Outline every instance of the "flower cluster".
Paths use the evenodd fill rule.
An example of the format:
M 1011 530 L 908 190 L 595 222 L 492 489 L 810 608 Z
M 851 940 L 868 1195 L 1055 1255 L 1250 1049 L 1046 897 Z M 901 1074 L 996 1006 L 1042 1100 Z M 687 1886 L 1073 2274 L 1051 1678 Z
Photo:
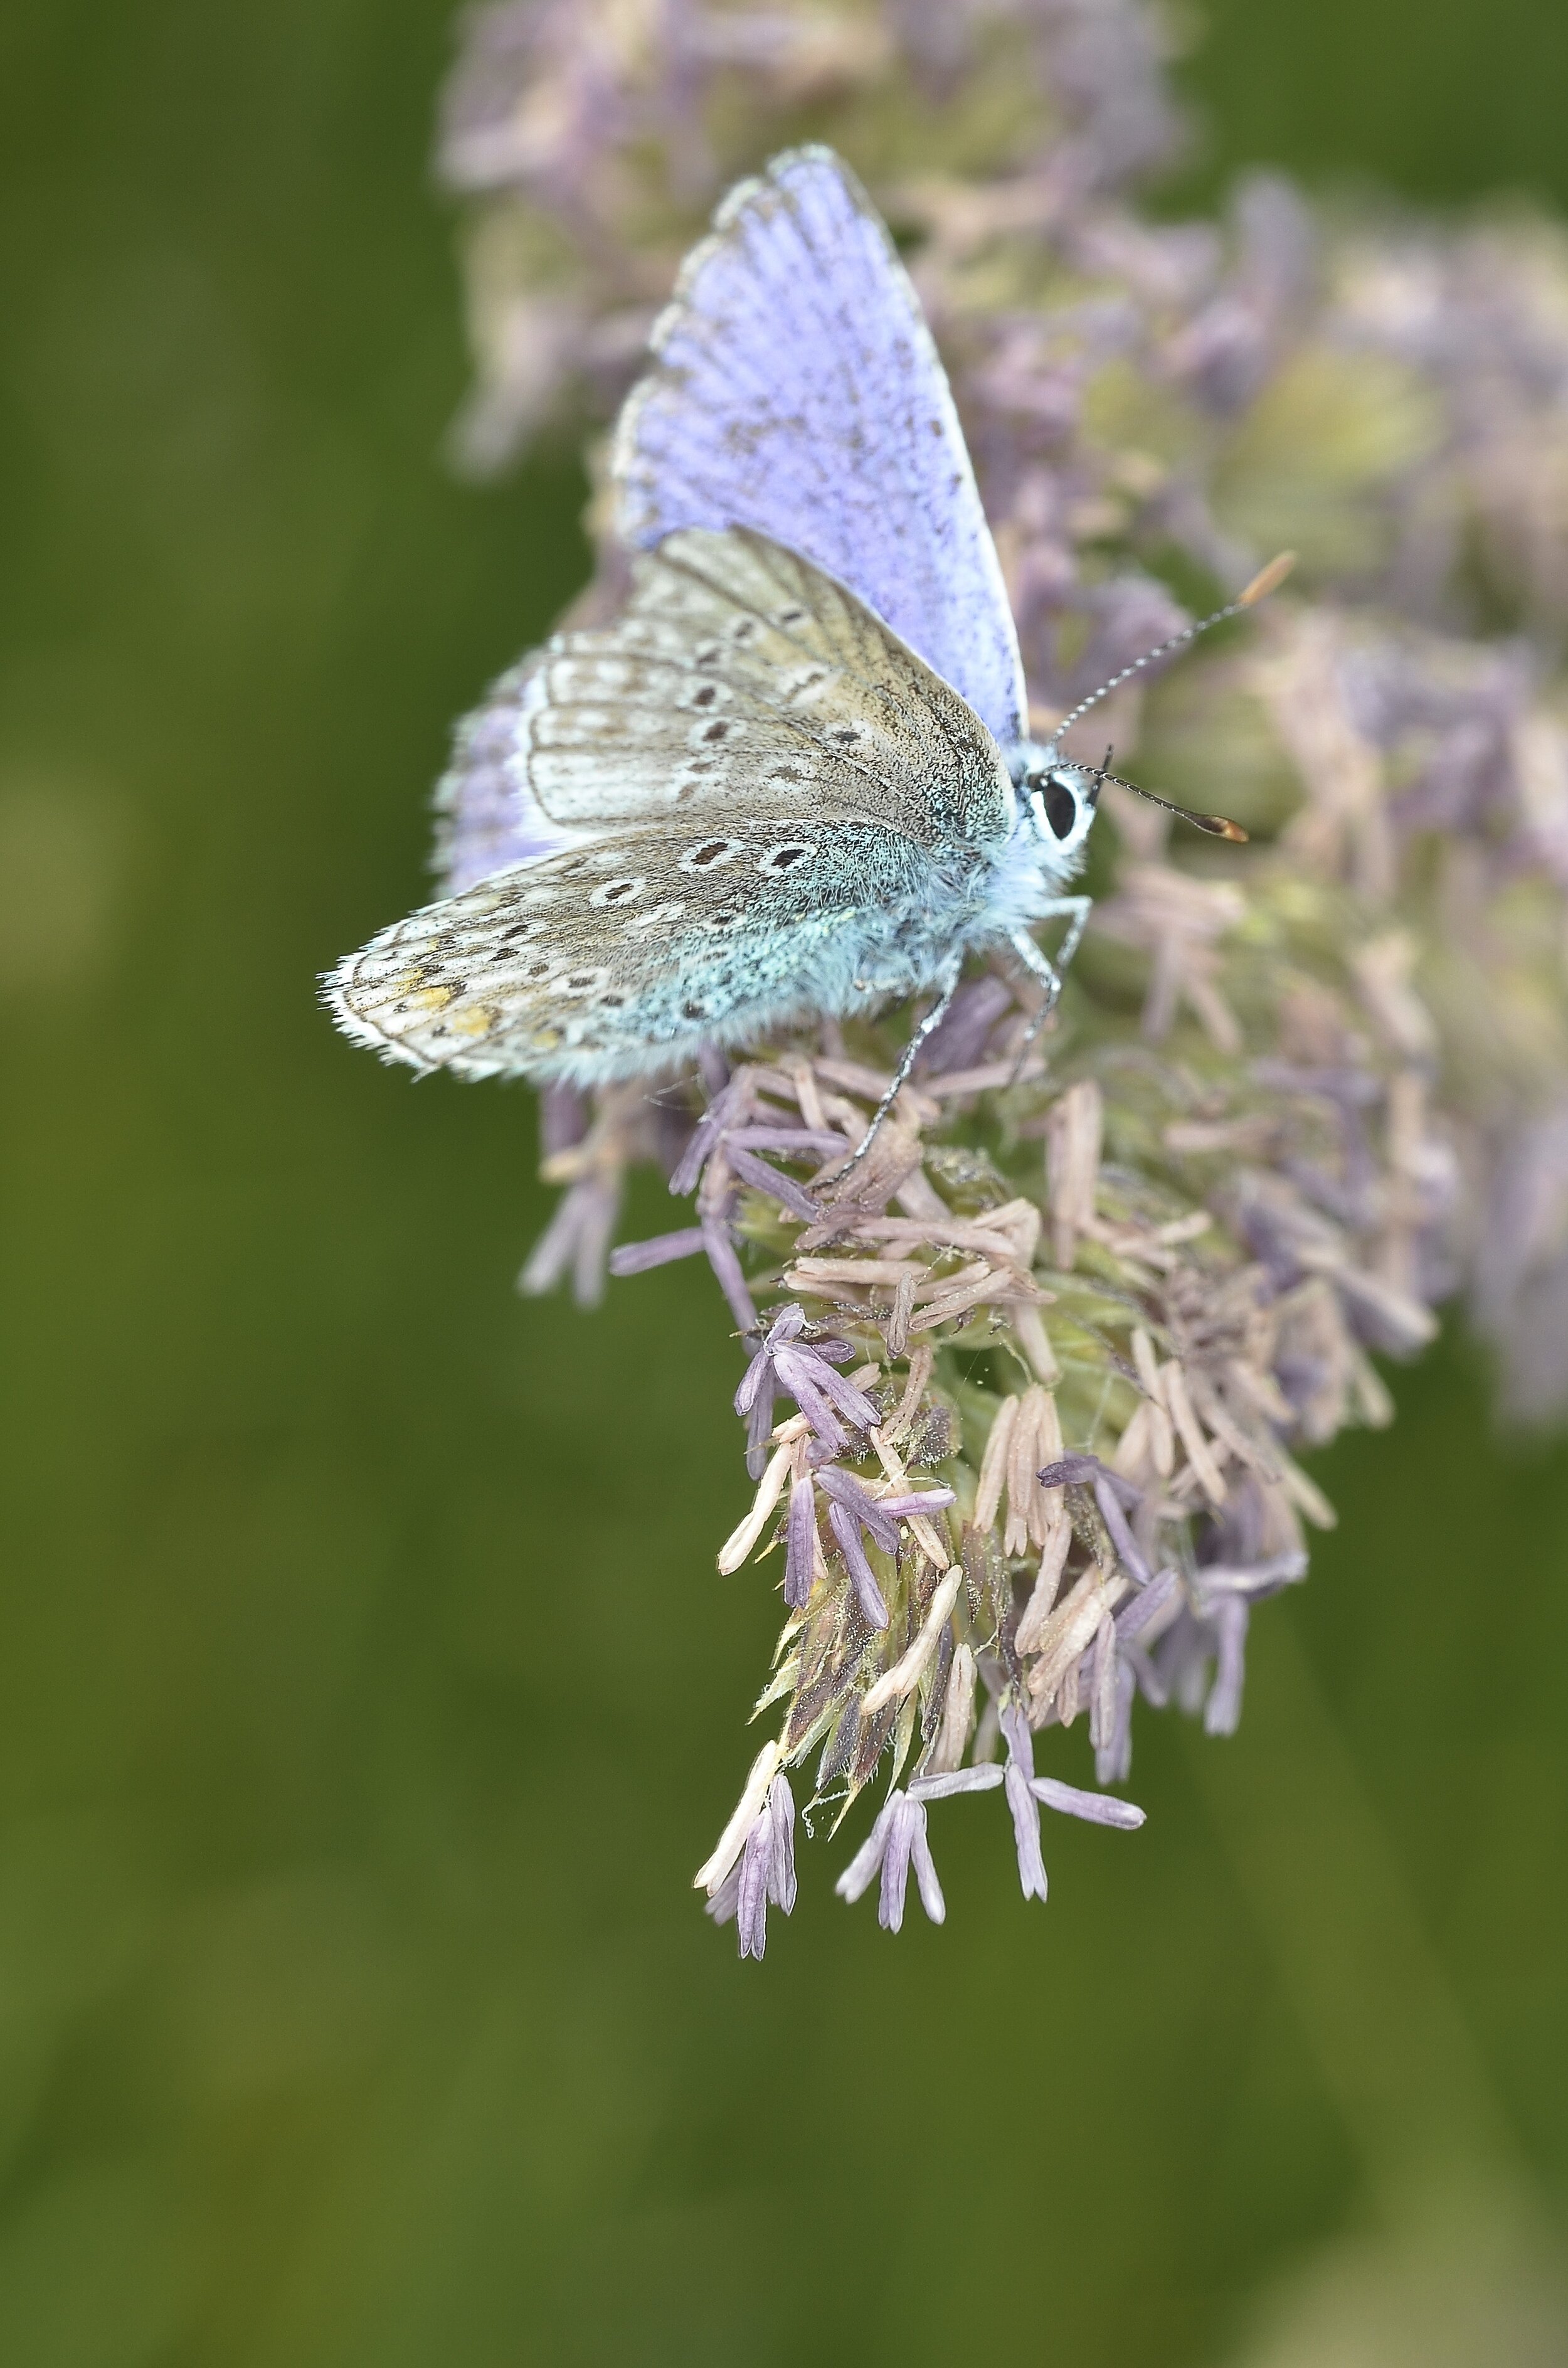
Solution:
M 482 470 L 506 460 L 541 426 L 581 404 L 605 417 L 629 385 L 678 264 L 724 188 L 771 153 L 801 138 L 826 138 L 879 184 L 934 170 L 963 175 L 1008 164 L 1066 204 L 1114 185 L 1171 154 L 1178 126 L 1160 74 L 1166 41 L 1156 18 L 1132 0 L 504 0 L 474 13 L 444 105 L 438 164 L 448 185 L 472 201 L 466 267 L 478 383 L 454 439 L 460 460 Z
M 1254 177 L 1221 225 L 1148 223 L 1127 192 L 1175 142 L 1157 18 L 1130 0 L 868 0 L 826 11 L 800 0 L 512 0 L 474 18 L 446 112 L 444 169 L 472 200 L 468 265 L 480 384 L 460 434 L 470 461 L 496 463 L 551 416 L 605 417 L 628 382 L 678 256 L 722 185 L 802 132 L 839 146 L 899 226 L 953 378 L 1014 603 L 1040 727 L 1285 543 L 1301 554 L 1293 587 L 1251 622 L 1108 706 L 1110 736 L 1149 785 L 1245 825 L 1244 852 L 1171 842 L 1168 819 L 1108 787 L 1088 882 L 1098 901 L 1059 1008 L 1035 1038 L 1034 987 L 1002 966 L 970 978 L 864 1161 L 846 1173 L 910 1019 L 805 1030 L 658 1096 L 547 1097 L 545 1169 L 569 1190 L 524 1280 L 597 1291 L 628 1159 L 653 1158 L 697 1207 L 689 1226 L 609 1254 L 610 1273 L 706 1255 L 749 1359 L 736 1395 L 756 1497 L 719 1565 L 776 1554 L 785 1622 L 761 1708 L 781 1720 L 700 1883 L 749 1955 L 795 1894 L 788 1769 L 812 1764 L 813 1796 L 842 1808 L 883 1769 L 892 1788 L 840 1893 L 880 1885 L 881 1923 L 898 1929 L 912 1873 L 927 1915 L 942 1918 L 927 1807 L 960 1791 L 1002 1792 L 1027 1896 L 1045 1896 L 1039 1806 L 1131 1826 L 1137 1811 L 1033 1773 L 1034 1736 L 1085 1718 L 1102 1785 L 1128 1777 L 1137 1698 L 1236 1725 L 1252 1605 L 1306 1574 L 1305 1530 L 1334 1520 L 1301 1454 L 1392 1410 L 1375 1360 L 1419 1350 L 1445 1298 L 1466 1293 L 1516 1414 L 1545 1417 L 1568 1403 L 1568 712 L 1558 662 L 1568 590 L 1568 239 L 1527 219 L 1461 227 L 1319 216 L 1281 179 Z M 453 815 L 443 855 L 455 878 L 484 868 L 472 818 Z M 614 600 L 619 561 L 607 538 L 597 600 Z

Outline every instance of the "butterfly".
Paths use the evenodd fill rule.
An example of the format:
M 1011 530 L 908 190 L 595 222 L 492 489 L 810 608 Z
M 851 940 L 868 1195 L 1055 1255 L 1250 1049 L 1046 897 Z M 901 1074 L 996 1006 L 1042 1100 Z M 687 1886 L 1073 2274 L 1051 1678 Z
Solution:
M 1031 740 L 1017 631 L 950 390 L 916 294 L 884 225 L 850 170 L 826 148 L 789 151 L 731 193 L 683 268 L 612 446 L 618 536 L 632 555 L 630 597 L 613 622 L 561 632 L 507 674 L 465 725 L 443 786 L 450 894 L 378 935 L 324 981 L 327 1005 L 347 1034 L 414 1068 L 593 1085 L 669 1073 L 707 1047 L 753 1042 L 796 1019 L 852 1013 L 935 990 L 877 1116 L 884 1114 L 948 1007 L 969 953 L 1006 947 L 1054 1002 L 1090 907 L 1073 889 L 1107 770 L 1062 757 L 1061 732 L 1128 677 L 1273 587 L 1281 562 L 1221 611 L 1148 653 L 1083 701 L 1046 744 Z M 1051 918 L 1068 925 L 1053 961 L 1032 933 Z M 1245 836 L 1217 817 L 1187 816 L 1223 837 Z

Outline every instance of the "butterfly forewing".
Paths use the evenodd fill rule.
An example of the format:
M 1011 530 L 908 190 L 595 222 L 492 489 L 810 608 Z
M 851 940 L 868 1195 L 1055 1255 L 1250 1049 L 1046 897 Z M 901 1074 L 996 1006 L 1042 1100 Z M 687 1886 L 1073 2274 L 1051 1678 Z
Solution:
M 611 627 L 560 637 L 533 675 L 522 718 L 517 768 L 545 817 L 562 826 L 637 821 L 684 807 L 864 814 L 928 841 L 938 835 L 989 839 L 1006 828 L 1011 795 L 999 750 L 963 702 L 852 595 L 806 561 L 754 533 L 680 533 L 639 561 L 628 611 Z
M 998 562 L 945 373 L 913 289 L 881 221 L 849 170 L 825 149 L 790 151 L 726 199 L 710 237 L 690 257 L 653 337 L 653 360 L 624 408 L 614 448 L 620 532 L 631 546 L 650 547 L 678 528 L 746 525 L 804 554 L 851 588 L 964 698 L 1005 747 L 1020 737 L 1026 704 L 1017 638 Z

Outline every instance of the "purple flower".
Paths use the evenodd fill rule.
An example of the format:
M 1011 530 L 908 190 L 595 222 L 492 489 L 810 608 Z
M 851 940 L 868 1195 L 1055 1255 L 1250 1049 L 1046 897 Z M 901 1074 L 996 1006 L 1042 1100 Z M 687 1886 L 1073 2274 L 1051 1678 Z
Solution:
M 788 1916 L 793 1909 L 797 1889 L 793 1850 L 794 1806 L 791 1790 L 782 1770 L 773 1778 L 764 1804 L 749 1828 L 739 1857 L 707 1903 L 706 1912 L 719 1924 L 737 1920 L 740 1956 L 761 1960 L 765 1953 L 767 1908 L 770 1901 Z
M 1195 1575 L 1196 1604 L 1215 1656 L 1215 1677 L 1203 1709 L 1205 1731 L 1211 1735 L 1233 1735 L 1239 1724 L 1244 1677 L 1245 1646 L 1252 1604 L 1304 1577 L 1308 1560 L 1303 1553 L 1295 1550 L 1246 1565 L 1230 1565 L 1216 1563 L 1200 1566 Z
M 822 1210 L 806 1188 L 742 1145 L 742 1136 L 734 1133 L 725 1140 L 725 1156 L 735 1177 L 775 1201 L 809 1224 L 820 1221 Z M 835 1147 L 841 1155 L 844 1147 L 838 1138 L 833 1138 Z M 745 1130 L 746 1134 L 761 1132 L 772 1133 L 775 1130 Z
M 1078 1452 L 1067 1454 L 1041 1469 L 1037 1475 L 1042 1485 L 1048 1486 L 1107 1485 L 1120 1500 L 1131 1506 L 1137 1506 L 1142 1492 L 1131 1483 L 1108 1466 L 1096 1455 Z
M 992 1790 L 1002 1783 L 1004 1772 L 1001 1765 L 989 1761 L 983 1761 L 974 1765 L 915 1777 L 908 1788 L 912 1797 L 926 1802 L 965 1793 Z
M 1169 1695 L 1143 1641 L 1151 1627 L 1160 1634 L 1181 1611 L 1180 1579 L 1173 1567 L 1160 1572 L 1116 1613 L 1111 1635 L 1108 1639 L 1103 1629 L 1096 1644 L 1096 1654 L 1105 1650 L 1114 1654 L 1114 1669 L 1108 1678 L 1111 1715 L 1108 1729 L 1100 1716 L 1094 1719 L 1096 1777 L 1101 1783 L 1125 1781 L 1131 1762 L 1131 1706 L 1138 1691 L 1155 1707 L 1164 1707 Z M 1100 1667 L 1096 1667 L 1093 1698 L 1096 1709 L 1107 1697 L 1099 1691 Z
M 884 1630 L 890 1622 L 886 1603 L 866 1554 L 860 1533 L 863 1529 L 885 1553 L 896 1553 L 898 1535 L 895 1522 L 858 1480 L 834 1467 L 825 1465 L 815 1475 L 830 1499 L 829 1522 L 843 1554 L 862 1613 L 870 1626 Z
M 801 1471 L 792 1481 L 786 1527 L 786 1568 L 783 1593 L 785 1605 L 791 1611 L 802 1609 L 809 1599 L 814 1574 L 816 1532 L 814 1490 L 810 1473 Z
M 1131 1753 L 1131 1709 L 1137 1684 L 1134 1666 L 1119 1649 L 1119 1635 L 1113 1618 L 1103 1619 L 1092 1650 L 1090 1690 L 1090 1739 L 1096 1754 L 1096 1775 L 1101 1783 L 1123 1781 L 1130 1772 Z
M 748 1338 L 756 1334 L 758 1319 L 727 1224 L 718 1217 L 704 1212 L 700 1224 L 704 1248 L 742 1335 Z
M 1239 1724 L 1244 1673 L 1244 1651 L 1251 1610 L 1245 1596 L 1233 1595 L 1217 1604 L 1211 1622 L 1217 1647 L 1215 1679 L 1205 1706 L 1204 1725 L 1209 1735 L 1229 1735 L 1234 1733 Z
M 914 1779 L 906 1792 L 892 1791 L 869 1834 L 835 1885 L 839 1896 L 851 1902 L 860 1897 L 880 1870 L 882 1878 L 878 1919 L 885 1930 L 901 1929 L 909 1872 L 913 1866 L 927 1917 L 936 1923 L 944 1920 L 945 1906 L 926 1837 L 926 1804 L 933 1800 L 1004 1786 L 1014 1824 L 1024 1896 L 1046 1898 L 1047 1882 L 1040 1842 L 1040 1805 L 1104 1826 L 1132 1831 L 1144 1823 L 1144 1813 L 1134 1804 L 1032 1774 L 1032 1740 L 1022 1710 L 1014 1705 L 1001 1713 L 1009 1751 L 1007 1767 L 986 1763 Z
M 670 1178 L 670 1191 L 678 1197 L 695 1190 L 710 1159 L 722 1147 L 726 1163 L 735 1174 L 813 1221 L 822 1213 L 795 1180 L 783 1176 L 756 1155 L 768 1149 L 794 1158 L 842 1156 L 847 1145 L 841 1134 L 798 1125 L 771 1122 L 768 1105 L 758 1106 L 756 1080 L 744 1071 L 718 1088 L 699 1121 Z
M 1085 1821 L 1122 1830 L 1137 1830 L 1145 1821 L 1145 1814 L 1139 1806 L 1108 1794 L 1071 1786 L 1050 1778 L 1032 1777 L 1029 1789 L 1041 1805 Z
M 749 1418 L 748 1463 L 754 1477 L 759 1476 L 767 1441 L 771 1430 L 774 1395 L 781 1392 L 792 1396 L 824 1451 L 836 1453 L 847 1444 L 847 1434 L 838 1412 L 861 1429 L 876 1424 L 879 1412 L 869 1398 L 833 1370 L 836 1364 L 850 1360 L 856 1353 L 849 1344 L 833 1338 L 809 1342 L 802 1338 L 805 1318 L 798 1306 L 790 1304 L 777 1313 L 745 1372 L 733 1401 L 737 1414 Z
M 682 237 L 740 150 L 758 162 L 801 118 L 853 149 L 865 107 L 990 104 L 996 13 L 1008 20 L 1005 75 L 1049 99 L 984 176 L 915 182 L 885 157 L 999 530 L 1027 674 L 1048 708 L 1071 708 L 1164 639 L 1181 617 L 1134 555 L 1167 544 L 1234 588 L 1264 556 L 1221 496 L 1241 440 L 1286 485 L 1300 440 L 1324 495 L 1306 585 L 1183 694 L 1221 773 L 1244 774 L 1260 728 L 1302 792 L 1292 830 L 1317 900 L 1261 965 L 1243 929 L 1251 856 L 1222 884 L 1192 869 L 1165 816 L 1129 805 L 1117 888 L 1096 924 L 1149 967 L 1135 1087 L 1119 1064 L 1140 1023 L 1081 969 L 1074 990 L 1100 1017 L 995 1133 L 996 1208 L 963 1213 L 975 1174 L 945 1124 L 1026 1042 L 1026 1004 L 995 974 L 964 986 L 923 1052 L 899 1151 L 846 1195 L 820 1189 L 891 1046 L 792 1029 L 764 1051 L 699 1049 L 703 1114 L 689 1088 L 546 1093 L 544 1146 L 570 1190 L 525 1279 L 597 1294 L 622 1159 L 651 1156 L 699 1202 L 682 1230 L 613 1253 L 616 1274 L 706 1251 L 750 1361 L 737 1398 L 758 1494 L 720 1567 L 778 1530 L 795 1698 L 705 1870 L 755 1954 L 775 1879 L 771 1784 L 809 1713 L 874 1757 L 832 1762 L 858 1787 L 924 1679 L 923 1748 L 941 1770 L 891 1793 L 868 1850 L 895 1928 L 933 1798 L 1003 1789 L 1026 1897 L 1045 1897 L 1040 1809 L 1129 1827 L 1131 1805 L 1034 1776 L 1030 1716 L 1085 1719 L 1101 1786 L 1128 1774 L 1134 1698 L 1176 1702 L 1221 1734 L 1238 1722 L 1252 1607 L 1303 1572 L 1299 1521 L 1332 1518 L 1297 1455 L 1392 1408 L 1367 1351 L 1411 1352 L 1431 1335 L 1437 1304 L 1469 1279 L 1523 1411 L 1568 1400 L 1568 1104 L 1558 961 L 1568 882 L 1568 734 L 1550 686 L 1568 601 L 1568 563 L 1538 493 L 1568 385 L 1567 271 L 1528 231 L 1323 222 L 1278 177 L 1243 183 L 1228 225 L 1146 223 L 1115 193 L 1173 139 L 1157 14 L 1142 0 L 893 0 L 845 19 L 789 1 L 493 0 L 471 17 L 443 122 L 442 169 L 498 226 L 473 245 L 481 386 L 465 431 L 471 458 L 497 460 L 561 398 L 603 413 L 625 388 Z M 1038 1476 L 1070 1497 L 1077 1527 L 1053 1511 L 1020 1656 L 1001 1568 L 958 1569 L 905 1641 L 903 1580 L 880 1588 L 920 1499 L 886 1496 L 858 1452 L 881 1406 L 847 1380 L 861 1351 L 814 1328 L 873 1326 L 912 1379 L 884 1440 L 923 1464 L 949 1410 L 926 1359 L 943 1315 L 920 1281 L 999 1219 L 1030 1273 L 1041 1212 L 1064 1268 L 1087 1230 L 1072 1211 L 1094 1214 L 1092 1263 L 1122 1312 L 1086 1352 L 1107 1383 L 1136 1364 L 1142 1393 L 1101 1396 L 1086 1454 L 1061 1455 Z M 454 891 L 560 842 L 508 768 L 546 654 L 516 666 L 462 732 L 441 794 L 443 860 Z M 745 1277 L 743 1201 L 876 1265 L 802 1303 L 759 1315 Z M 1093 418 L 1106 373 L 1134 373 L 1161 414 L 1198 406 L 1206 432 L 1187 466 L 1107 445 Z M 1039 1181 L 1031 1150 L 1070 1079 L 1115 1162 Z M 1024 1294 L 989 1304 L 985 1335 L 1050 1382 L 1056 1328 Z M 1338 450 L 1335 389 L 1369 359 L 1388 434 L 1377 460 Z M 1518 632 L 1488 643 L 1454 637 L 1477 557 Z M 606 622 L 625 607 L 628 563 L 610 539 L 577 626 Z M 1010 1501 L 1035 1462 L 1021 1422 L 991 1460 Z M 977 1654 L 992 1688 L 978 1766 L 966 1768 Z M 828 1545 L 834 1615 L 798 1636 Z M 1179 1030 L 1209 1037 L 1199 1107 Z M 1247 1259 L 1193 1247 L 1204 1222 L 1225 1228 Z M 1285 434 L 1271 389 L 1306 390 Z M 1238 685 L 1254 718 L 1239 738 L 1225 716 Z M 778 1400 L 801 1410 L 771 1452 Z
M 767 1148 L 797 1158 L 843 1153 L 844 1138 L 819 1129 L 767 1122 L 767 1105 L 763 1105 L 759 1124 L 756 1082 L 744 1070 L 715 1089 L 670 1177 L 670 1190 L 678 1197 L 700 1187 L 698 1227 L 636 1247 L 614 1270 L 630 1272 L 704 1248 L 743 1336 L 753 1338 L 759 1326 L 733 1237 L 728 1217 L 733 1201 L 733 1178 L 753 1186 L 810 1222 L 822 1213 L 802 1186 L 756 1156 Z M 747 1409 L 753 1414 L 748 1440 L 748 1468 L 756 1478 L 766 1459 L 765 1442 L 771 1427 L 771 1396 L 755 1390 Z
M 545 1295 L 571 1271 L 574 1296 L 579 1305 L 596 1305 L 603 1295 L 607 1255 L 619 1209 L 621 1190 L 619 1170 L 596 1168 L 578 1178 L 562 1197 L 547 1228 L 532 1250 L 518 1278 L 517 1289 L 529 1295 Z
M 1025 1898 L 1047 1896 L 1047 1879 L 1041 1852 L 1039 1812 L 1041 1805 L 1087 1821 L 1134 1831 L 1145 1822 L 1144 1813 L 1137 1805 L 1034 1775 L 1033 1737 L 1022 1707 L 1015 1702 L 1001 1710 L 1000 1722 L 1009 1756 L 1003 1781 L 1013 1820 L 1021 1886 Z
M 932 1076 L 966 1070 L 986 1058 L 989 1041 L 997 1025 L 1014 1008 L 1014 997 L 1005 983 L 992 975 L 960 988 L 947 1015 L 923 1046 L 915 1075 Z
M 1149 1565 L 1133 1534 L 1124 1507 L 1138 1508 L 1143 1492 L 1092 1454 L 1071 1453 L 1042 1468 L 1037 1475 L 1041 1485 L 1048 1487 L 1079 1485 L 1091 1486 L 1098 1508 L 1117 1554 L 1128 1576 L 1140 1587 L 1148 1584 L 1151 1576 Z
M 1113 1482 L 1116 1475 L 1107 1474 L 1097 1476 L 1093 1486 L 1096 1504 L 1121 1564 L 1128 1575 L 1140 1586 L 1147 1585 L 1151 1576 L 1148 1563 L 1132 1532 Z
M 899 1520 L 939 1511 L 955 1502 L 954 1491 L 943 1487 L 877 1498 L 853 1475 L 827 1464 L 800 1473 L 793 1482 L 786 1529 L 785 1603 L 791 1609 L 802 1608 L 809 1597 L 814 1568 L 815 1505 L 813 1486 L 820 1485 L 830 1501 L 829 1520 L 850 1573 L 861 1610 L 869 1624 L 881 1630 L 888 1625 L 887 1607 L 864 1550 L 860 1533 L 863 1529 L 885 1553 L 897 1553 Z
M 724 1086 L 710 1100 L 696 1126 L 681 1159 L 671 1177 L 669 1190 L 674 1196 L 684 1197 L 696 1190 L 707 1163 L 729 1129 L 744 1123 L 751 1114 L 753 1097 L 750 1082 L 744 1075 Z
M 885 1553 L 896 1553 L 898 1542 L 897 1521 L 902 1518 L 939 1510 L 956 1501 L 950 1488 L 875 1498 L 855 1476 L 825 1464 L 817 1471 L 815 1478 L 830 1499 L 829 1523 L 843 1552 L 863 1614 L 873 1628 L 885 1629 L 890 1622 L 886 1604 L 866 1555 L 860 1534 L 863 1529 Z
M 1013 1822 L 1019 1876 L 1024 1898 L 1037 1897 L 1043 1903 L 1048 1897 L 1048 1883 L 1040 1846 L 1039 1806 L 1032 1793 L 1028 1766 L 1010 1756 L 1005 1773 L 1005 1792 Z M 1010 1754 L 1013 1740 L 1008 1736 Z
M 835 1887 L 839 1896 L 851 1903 L 860 1897 L 880 1870 L 879 1923 L 883 1930 L 898 1932 L 902 1926 L 909 1872 L 914 1869 L 923 1907 L 929 1920 L 939 1925 L 945 1918 L 945 1902 L 927 1842 L 926 1804 L 912 1794 L 894 1788 L 889 1795 L 867 1839 L 840 1875 Z
M 1160 1636 L 1148 1663 L 1123 1622 L 1135 1615 L 1144 1598 L 1136 1599 L 1118 1620 L 1119 1639 L 1132 1656 L 1145 1691 L 1156 1704 L 1172 1696 L 1190 1713 L 1203 1713 L 1206 1731 L 1214 1736 L 1233 1733 L 1239 1721 L 1244 1676 L 1244 1653 L 1252 1606 L 1306 1577 L 1307 1556 L 1299 1548 L 1255 1560 L 1200 1564 L 1191 1577 L 1191 1603 Z
M 610 1274 L 618 1279 L 638 1274 L 704 1251 L 708 1244 L 702 1227 L 693 1226 L 619 1247 L 611 1252 L 608 1263 Z

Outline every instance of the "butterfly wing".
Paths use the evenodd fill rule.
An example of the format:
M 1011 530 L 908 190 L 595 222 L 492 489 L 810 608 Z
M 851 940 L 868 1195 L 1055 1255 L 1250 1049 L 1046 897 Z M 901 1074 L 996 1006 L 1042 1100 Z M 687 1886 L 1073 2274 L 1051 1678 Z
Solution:
M 540 859 L 414 914 L 343 962 L 326 982 L 326 1000 L 344 1030 L 389 1059 L 471 1077 L 511 1074 L 593 1084 L 665 1070 L 705 1042 L 740 1041 L 805 1011 L 843 1008 L 853 997 L 867 943 L 858 918 L 928 911 L 940 886 L 926 853 L 902 834 L 868 821 L 838 819 L 802 825 L 782 819 L 749 834 L 645 825 L 607 832 L 597 845 Z M 882 988 L 914 985 L 912 977 L 883 974 Z
M 846 1008 L 864 974 L 880 992 L 910 991 L 930 977 L 961 926 L 966 892 L 1007 840 L 1015 798 L 1000 749 L 959 696 L 842 585 L 757 533 L 681 532 L 640 561 L 629 609 L 610 627 L 557 637 L 522 687 L 512 765 L 534 808 L 574 843 L 418 913 L 343 963 L 328 983 L 328 999 L 347 1031 L 418 1066 L 599 1079 L 659 1069 L 704 1040 L 734 1041 L 797 1010 Z
M 649 548 L 679 528 L 747 525 L 808 557 L 851 588 L 966 700 L 1005 748 L 1022 737 L 1027 705 L 1015 626 L 949 387 L 914 289 L 867 194 L 832 151 L 814 146 L 787 153 L 726 198 L 710 237 L 691 254 L 653 337 L 653 361 L 622 411 L 613 453 L 620 530 L 629 546 Z
M 596 829 L 683 810 L 742 813 L 752 807 L 867 814 L 922 839 L 986 840 L 1006 828 L 1012 798 L 998 749 L 964 701 L 845 587 L 797 554 L 747 530 L 679 532 L 635 561 L 629 606 L 611 625 L 563 632 L 514 668 L 460 732 L 457 757 L 438 796 L 447 814 L 443 850 L 449 885 L 459 891 L 508 864 L 581 843 Z
M 517 740 L 516 770 L 551 825 L 580 827 L 642 821 L 682 810 L 861 814 L 922 839 L 990 840 L 1007 827 L 1013 796 L 998 747 L 963 700 L 854 595 L 800 555 L 746 529 L 678 532 L 637 563 L 629 608 L 611 626 L 559 636 L 530 679 Z
M 433 801 L 437 814 L 436 868 L 448 893 L 458 894 L 492 874 L 571 844 L 571 834 L 550 823 L 517 764 L 532 681 L 550 653 L 542 648 L 531 651 L 494 683 L 482 704 L 458 724 L 450 763 L 437 785 Z

